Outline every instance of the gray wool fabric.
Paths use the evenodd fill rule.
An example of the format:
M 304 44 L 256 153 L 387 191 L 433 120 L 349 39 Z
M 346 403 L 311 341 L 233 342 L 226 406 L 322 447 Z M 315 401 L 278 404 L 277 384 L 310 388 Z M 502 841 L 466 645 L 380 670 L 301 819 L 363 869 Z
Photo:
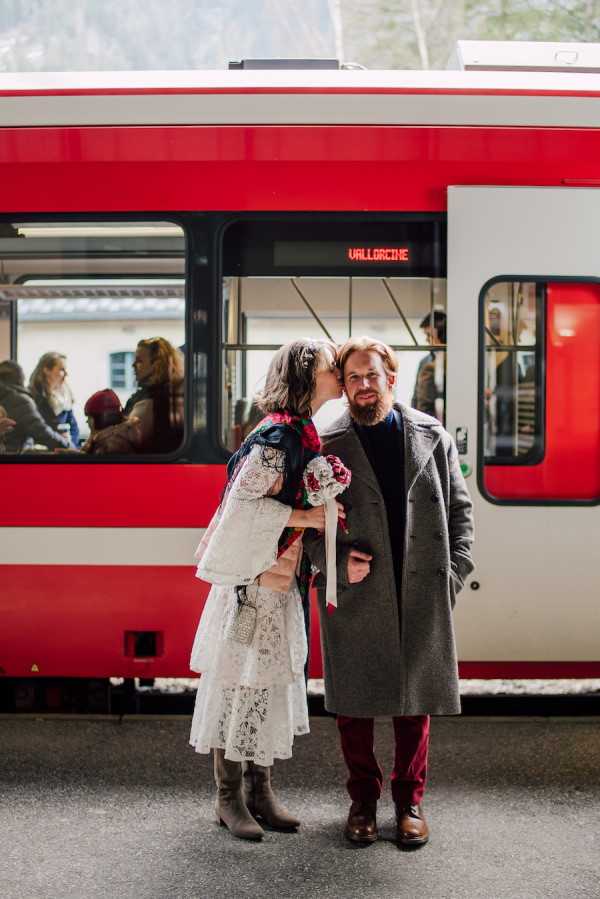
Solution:
M 315 530 L 305 531 L 304 545 L 314 565 L 321 571 L 317 578 L 325 684 L 325 706 L 329 712 L 355 717 L 419 715 L 448 715 L 460 713 L 457 660 L 452 613 L 456 596 L 473 567 L 471 548 L 473 537 L 472 505 L 452 438 L 435 418 L 398 403 L 404 425 L 406 508 L 404 563 L 401 595 L 397 596 L 385 506 L 379 485 L 347 411 L 321 435 L 323 454 L 335 454 L 352 470 L 352 483 L 340 499 L 347 507 L 348 534 L 338 529 L 337 552 L 338 608 L 330 615 L 325 609 L 325 542 Z M 373 553 L 370 573 L 360 584 L 347 584 L 348 554 L 353 545 Z

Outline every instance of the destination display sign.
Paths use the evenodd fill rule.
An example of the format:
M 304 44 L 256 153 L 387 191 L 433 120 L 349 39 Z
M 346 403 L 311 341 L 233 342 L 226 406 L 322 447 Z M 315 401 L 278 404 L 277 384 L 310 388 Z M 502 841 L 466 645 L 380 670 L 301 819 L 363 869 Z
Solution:
M 226 228 L 223 240 L 223 274 L 240 276 L 309 277 L 364 277 L 389 278 L 446 277 L 446 224 L 444 214 L 404 213 L 375 215 L 370 213 L 362 215 L 314 213 L 288 214 L 281 213 L 277 219 L 270 215 L 263 218 L 241 218 Z
M 348 242 L 310 241 L 275 241 L 273 261 L 275 267 L 284 267 L 295 266 L 320 268 L 354 268 L 358 266 L 387 266 L 410 265 L 413 261 L 413 247 L 407 243 Z

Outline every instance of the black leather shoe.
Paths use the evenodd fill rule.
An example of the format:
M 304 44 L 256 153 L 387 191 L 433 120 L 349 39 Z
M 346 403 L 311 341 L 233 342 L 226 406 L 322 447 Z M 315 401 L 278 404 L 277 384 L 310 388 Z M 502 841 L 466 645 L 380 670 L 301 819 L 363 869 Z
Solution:
M 375 842 L 378 837 L 378 833 L 376 819 L 376 802 L 362 802 L 354 801 L 351 805 L 344 833 L 347 838 L 353 843 L 368 844 Z
M 420 805 L 407 805 L 396 808 L 397 824 L 396 840 L 399 847 L 416 847 L 424 845 L 429 841 L 429 829 L 424 815 Z

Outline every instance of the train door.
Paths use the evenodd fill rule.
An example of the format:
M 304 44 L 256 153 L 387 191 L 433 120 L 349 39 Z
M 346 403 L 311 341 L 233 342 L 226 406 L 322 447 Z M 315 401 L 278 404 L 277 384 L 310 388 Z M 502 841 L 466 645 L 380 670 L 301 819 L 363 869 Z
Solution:
M 450 187 L 448 201 L 448 339 L 447 426 L 456 439 L 475 505 L 477 567 L 456 610 L 462 673 L 467 676 L 597 676 L 600 671 L 600 576 L 597 563 L 600 528 L 600 262 L 597 243 L 597 223 L 600 217 L 600 191 L 592 189 L 474 187 Z

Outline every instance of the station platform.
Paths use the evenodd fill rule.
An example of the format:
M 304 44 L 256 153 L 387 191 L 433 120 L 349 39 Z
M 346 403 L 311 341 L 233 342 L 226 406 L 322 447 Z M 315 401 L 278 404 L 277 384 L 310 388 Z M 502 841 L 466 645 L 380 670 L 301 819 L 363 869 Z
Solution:
M 370 847 L 353 847 L 341 835 L 349 803 L 344 788 L 345 774 L 332 717 L 311 718 L 311 734 L 296 740 L 293 760 L 276 763 L 276 784 L 283 799 L 304 821 L 298 834 L 270 832 L 256 845 L 233 838 L 213 817 L 214 789 L 210 757 L 195 754 L 187 744 L 189 718 L 69 718 L 15 715 L 0 717 L 0 894 L 3 899 L 332 899 L 586 899 L 600 898 L 600 718 L 437 718 L 432 721 L 429 786 L 425 807 L 431 830 L 430 844 L 416 851 L 399 851 L 394 842 L 393 809 L 388 788 L 378 808 L 381 839 Z M 377 745 L 384 770 L 391 768 L 391 722 L 377 724 Z

